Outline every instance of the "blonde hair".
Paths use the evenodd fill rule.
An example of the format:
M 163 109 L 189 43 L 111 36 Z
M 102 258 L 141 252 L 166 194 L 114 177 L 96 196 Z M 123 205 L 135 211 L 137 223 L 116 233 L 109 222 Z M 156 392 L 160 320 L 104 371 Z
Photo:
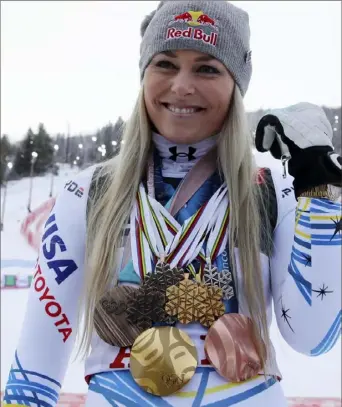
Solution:
M 96 187 L 94 197 L 96 204 L 90 201 L 88 218 L 86 252 L 86 268 L 83 294 L 81 300 L 79 318 L 79 326 L 80 352 L 85 356 L 89 353 L 94 326 L 93 319 L 95 305 L 111 284 L 115 284 L 118 280 L 116 254 L 122 243 L 123 230 L 127 224 L 140 182 L 144 174 L 151 145 L 151 129 L 144 102 L 142 87 L 132 115 L 125 129 L 123 137 L 125 141 L 118 156 L 105 163 L 96 177 Z M 218 162 L 219 168 L 229 188 L 230 212 L 229 237 L 230 260 L 233 267 L 233 274 L 237 283 L 238 278 L 234 248 L 239 247 L 239 258 L 243 279 L 242 289 L 248 306 L 249 313 L 254 323 L 257 346 L 264 366 L 269 353 L 269 337 L 260 261 L 260 238 L 262 225 L 260 211 L 263 206 L 259 189 L 256 184 L 256 168 L 252 151 L 251 137 L 241 94 L 236 86 L 231 105 L 218 142 Z M 262 345 L 261 336 L 266 344 L 266 349 Z M 103 184 L 99 182 L 104 176 L 106 180 Z

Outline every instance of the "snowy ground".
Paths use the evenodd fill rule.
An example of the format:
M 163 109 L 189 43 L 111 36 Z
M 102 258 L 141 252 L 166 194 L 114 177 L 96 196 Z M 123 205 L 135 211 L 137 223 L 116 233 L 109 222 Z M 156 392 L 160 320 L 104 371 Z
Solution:
M 271 328 L 272 339 L 276 349 L 279 366 L 284 378 L 282 383 L 285 393 L 288 397 L 341 397 L 341 342 L 339 341 L 331 352 L 317 358 L 310 358 L 294 353 L 282 339 L 274 323 Z M 35 262 L 36 253 L 26 244 L 24 239 L 20 234 L 20 225 L 27 213 L 27 205 L 29 185 L 29 179 L 25 179 L 15 182 L 10 182 L 8 186 L 4 230 L 1 234 L 1 273 L 21 272 L 31 274 L 32 270 L 28 265 Z M 1 390 L 4 389 L 20 331 L 26 305 L 28 290 L 1 290 Z M 86 385 L 83 378 L 83 364 L 77 361 L 71 361 L 62 390 L 63 392 L 82 393 L 86 391 Z M 48 199 L 50 187 L 50 176 L 34 178 L 32 208 L 36 208 Z M 55 181 L 55 189 L 63 187 L 65 182 L 76 172 L 64 167 Z M 266 155 L 258 156 L 258 161 L 266 165 L 279 165 Z M 3 191 L 1 191 L 1 203 L 3 198 Z

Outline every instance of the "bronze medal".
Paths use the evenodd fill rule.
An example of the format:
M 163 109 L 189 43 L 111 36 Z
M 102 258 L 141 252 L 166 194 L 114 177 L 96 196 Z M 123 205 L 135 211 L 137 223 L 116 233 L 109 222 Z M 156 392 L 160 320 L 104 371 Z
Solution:
M 127 318 L 127 307 L 128 301 L 139 289 L 129 286 L 116 286 L 105 294 L 98 303 L 95 308 L 94 315 L 94 325 L 99 337 L 107 343 L 114 346 L 124 347 L 131 346 L 136 338 L 142 333 L 143 328 L 129 322 Z
M 142 286 L 133 293 L 132 297 L 128 300 L 127 314 L 127 318 L 132 324 L 136 325 L 143 330 L 150 328 L 154 322 L 159 322 L 164 314 L 165 295 L 151 287 L 146 286 Z
M 167 396 L 178 391 L 190 381 L 195 372 L 197 365 L 197 351 L 195 345 L 186 333 L 174 327 L 155 327 L 143 332 L 135 341 L 131 349 L 130 366 L 131 374 L 138 385 L 147 392 L 159 396 Z
M 177 318 L 166 313 L 164 307 L 165 309 L 165 296 L 167 288 L 176 284 L 184 279 L 184 274 L 183 269 L 176 268 L 171 269 L 169 264 L 163 263 L 158 262 L 154 273 L 146 275 L 143 285 L 153 296 L 153 293 L 158 292 L 162 294 L 164 300 L 162 304 L 161 303 L 157 301 L 158 306 L 162 305 L 162 307 L 158 309 L 158 321 L 156 320 L 153 322 L 158 322 L 165 323 L 169 325 L 173 325 L 177 322 Z M 154 303 L 154 309 L 156 304 Z
M 253 377 L 260 373 L 262 367 L 260 358 L 255 344 L 252 320 L 244 315 L 231 313 L 233 314 L 226 314 L 220 318 L 212 325 L 207 334 L 204 345 L 205 354 L 211 364 L 221 376 L 232 382 L 241 382 Z
M 184 273 L 183 269 L 173 268 L 171 269 L 169 264 L 165 263 L 158 262 L 155 269 L 155 273 L 152 273 L 145 276 L 144 285 L 153 286 L 159 291 L 165 293 L 166 289 L 170 286 L 175 285 L 184 279 Z

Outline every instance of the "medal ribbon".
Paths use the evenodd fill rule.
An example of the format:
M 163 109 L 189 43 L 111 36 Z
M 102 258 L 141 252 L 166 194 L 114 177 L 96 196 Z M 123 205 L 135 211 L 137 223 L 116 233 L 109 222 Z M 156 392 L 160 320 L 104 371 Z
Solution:
M 189 249 L 185 253 L 183 257 L 181 253 L 174 249 L 174 244 L 171 245 L 170 251 L 174 250 L 168 261 L 172 264 L 172 261 L 174 261 L 181 266 L 192 262 L 195 257 L 196 257 L 203 246 L 204 241 L 210 229 L 210 225 L 212 220 L 219 205 L 222 200 L 227 193 L 227 187 L 223 186 L 217 190 L 217 191 L 210 200 L 203 208 L 201 215 L 201 219 L 202 221 L 199 229 L 197 234 L 195 230 L 193 232 L 188 226 L 186 221 L 184 224 L 185 228 L 184 232 L 184 237 L 180 239 L 178 246 L 184 242 L 186 238 L 193 242 Z
M 160 207 L 155 208 L 156 201 L 152 201 L 151 204 L 153 208 L 153 216 L 155 220 L 159 225 L 158 229 L 168 234 L 168 239 L 163 232 L 161 236 L 166 247 L 167 246 L 167 242 L 171 240 L 177 233 L 181 229 L 181 225 L 173 217 L 168 211 L 161 211 L 159 220 L 156 214 Z M 200 272 L 204 268 L 205 262 L 205 256 L 204 251 L 202 247 L 197 257 L 200 264 Z M 196 272 L 195 268 L 191 263 L 187 267 L 192 275 L 196 277 Z M 164 222 L 164 227 L 160 227 L 160 222 Z
M 217 211 L 217 216 L 213 220 L 211 224 L 211 231 L 209 235 L 206 247 L 206 259 L 207 263 L 211 265 L 215 260 L 224 250 L 226 246 L 228 238 L 228 229 L 230 209 L 228 199 L 226 195 L 220 205 Z
M 227 187 L 223 185 L 206 204 L 202 206 L 199 210 L 180 227 L 178 223 L 161 204 L 153 198 L 148 196 L 143 185 L 140 185 L 136 203 L 132 212 L 132 222 L 138 220 L 132 229 L 132 236 L 131 243 L 133 243 L 132 249 L 137 255 L 133 259 L 141 277 L 151 270 L 152 253 L 159 259 L 170 264 L 170 267 L 181 267 L 193 261 L 202 249 L 204 241 L 212 224 L 215 213 L 227 193 Z M 173 228 L 178 230 L 176 235 L 173 234 L 164 219 L 168 219 Z M 216 233 L 220 231 L 220 228 L 214 226 L 211 233 Z M 145 246 L 147 241 L 151 253 L 148 256 L 148 248 Z M 137 230 L 141 231 L 145 239 L 141 235 Z
M 165 258 L 165 246 L 162 241 L 161 234 L 162 233 L 165 240 L 165 234 L 161 228 L 161 224 L 156 219 L 154 215 L 150 204 L 148 195 L 146 194 L 144 186 L 140 183 L 139 190 L 137 196 L 137 206 L 138 204 L 137 212 L 139 221 L 139 225 L 142 231 L 147 239 L 151 249 L 156 256 L 161 258 Z
M 130 228 L 131 240 L 131 247 L 132 261 L 134 266 L 134 270 L 139 274 L 140 274 L 142 281 L 145 275 L 152 272 L 153 260 L 151 257 L 151 251 L 149 247 L 149 244 L 140 227 L 138 218 L 137 205 L 135 205 L 131 213 L 130 222 L 131 230 Z
M 182 227 L 166 248 L 166 261 L 172 266 L 184 266 L 186 262 L 191 262 L 198 254 L 201 249 L 204 240 L 206 236 L 206 232 L 213 216 L 215 211 L 227 190 L 227 188 L 223 186 L 218 190 L 207 204 L 203 205 L 197 213 L 192 217 L 185 221 Z M 158 203 L 156 207 L 160 212 L 165 213 L 166 209 Z M 185 257 L 182 255 L 188 253 Z M 183 258 L 183 262 L 179 260 Z
M 155 171 L 154 154 L 152 151 L 149 155 L 147 167 L 147 186 L 148 196 L 155 198 Z M 178 187 L 175 194 L 172 199 L 171 207 L 172 207 L 174 199 L 178 196 L 177 193 L 182 189 L 184 181 L 186 181 L 192 173 L 191 184 L 187 186 L 187 199 L 182 194 L 183 203 L 184 205 L 189 198 L 194 194 L 197 188 L 192 187 L 193 184 L 200 187 L 201 183 L 199 185 L 197 177 L 193 178 L 194 174 L 192 174 L 195 168 L 192 168 L 185 178 L 182 181 Z M 167 204 L 168 211 L 163 211 L 161 214 L 169 232 L 173 234 L 169 237 L 171 238 L 177 234 L 177 232 L 181 226 L 174 217 L 173 219 L 171 208 Z M 205 262 L 205 257 L 204 252 L 202 249 L 196 259 L 198 261 L 200 270 L 200 275 L 204 268 Z M 205 177 L 211 175 L 210 168 L 210 164 L 208 167 L 208 162 L 202 160 L 200 164 L 204 165 L 206 170 L 204 176 Z M 195 268 L 193 264 L 188 264 L 187 269 L 196 277 L 196 272 Z M 165 245 L 165 247 L 168 240 L 163 236 L 161 235 Z M 208 154 L 207 161 L 209 158 L 209 164 L 211 163 L 210 159 Z M 201 168 L 201 173 L 203 173 L 203 168 Z M 209 168 L 209 173 L 207 173 Z

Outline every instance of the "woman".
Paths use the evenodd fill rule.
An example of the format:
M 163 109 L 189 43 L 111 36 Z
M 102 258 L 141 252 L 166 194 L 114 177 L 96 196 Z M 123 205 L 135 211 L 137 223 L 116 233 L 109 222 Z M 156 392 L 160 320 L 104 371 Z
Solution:
M 118 156 L 98 168 L 83 172 L 61 192 L 46 224 L 21 338 L 10 374 L 4 399 L 7 404 L 55 406 L 77 330 L 80 334 L 81 348 L 87 356 L 85 374 L 89 387 L 86 406 L 118 406 L 286 406 L 280 383 L 281 378 L 268 330 L 271 320 L 272 298 L 280 332 L 291 347 L 301 353 L 314 356 L 327 352 L 335 343 L 340 332 L 341 242 L 341 207 L 334 194 L 334 186 L 341 187 L 341 158 L 333 152 L 331 127 L 321 108 L 306 103 L 275 111 L 261 119 L 257 129 L 256 144 L 260 151 L 269 151 L 283 162 L 284 174 L 268 169 L 257 169 L 254 163 L 243 99 L 251 77 L 248 14 L 227 2 L 186 1 L 164 2 L 143 21 L 140 65 L 142 88 L 124 135 L 125 142 Z

